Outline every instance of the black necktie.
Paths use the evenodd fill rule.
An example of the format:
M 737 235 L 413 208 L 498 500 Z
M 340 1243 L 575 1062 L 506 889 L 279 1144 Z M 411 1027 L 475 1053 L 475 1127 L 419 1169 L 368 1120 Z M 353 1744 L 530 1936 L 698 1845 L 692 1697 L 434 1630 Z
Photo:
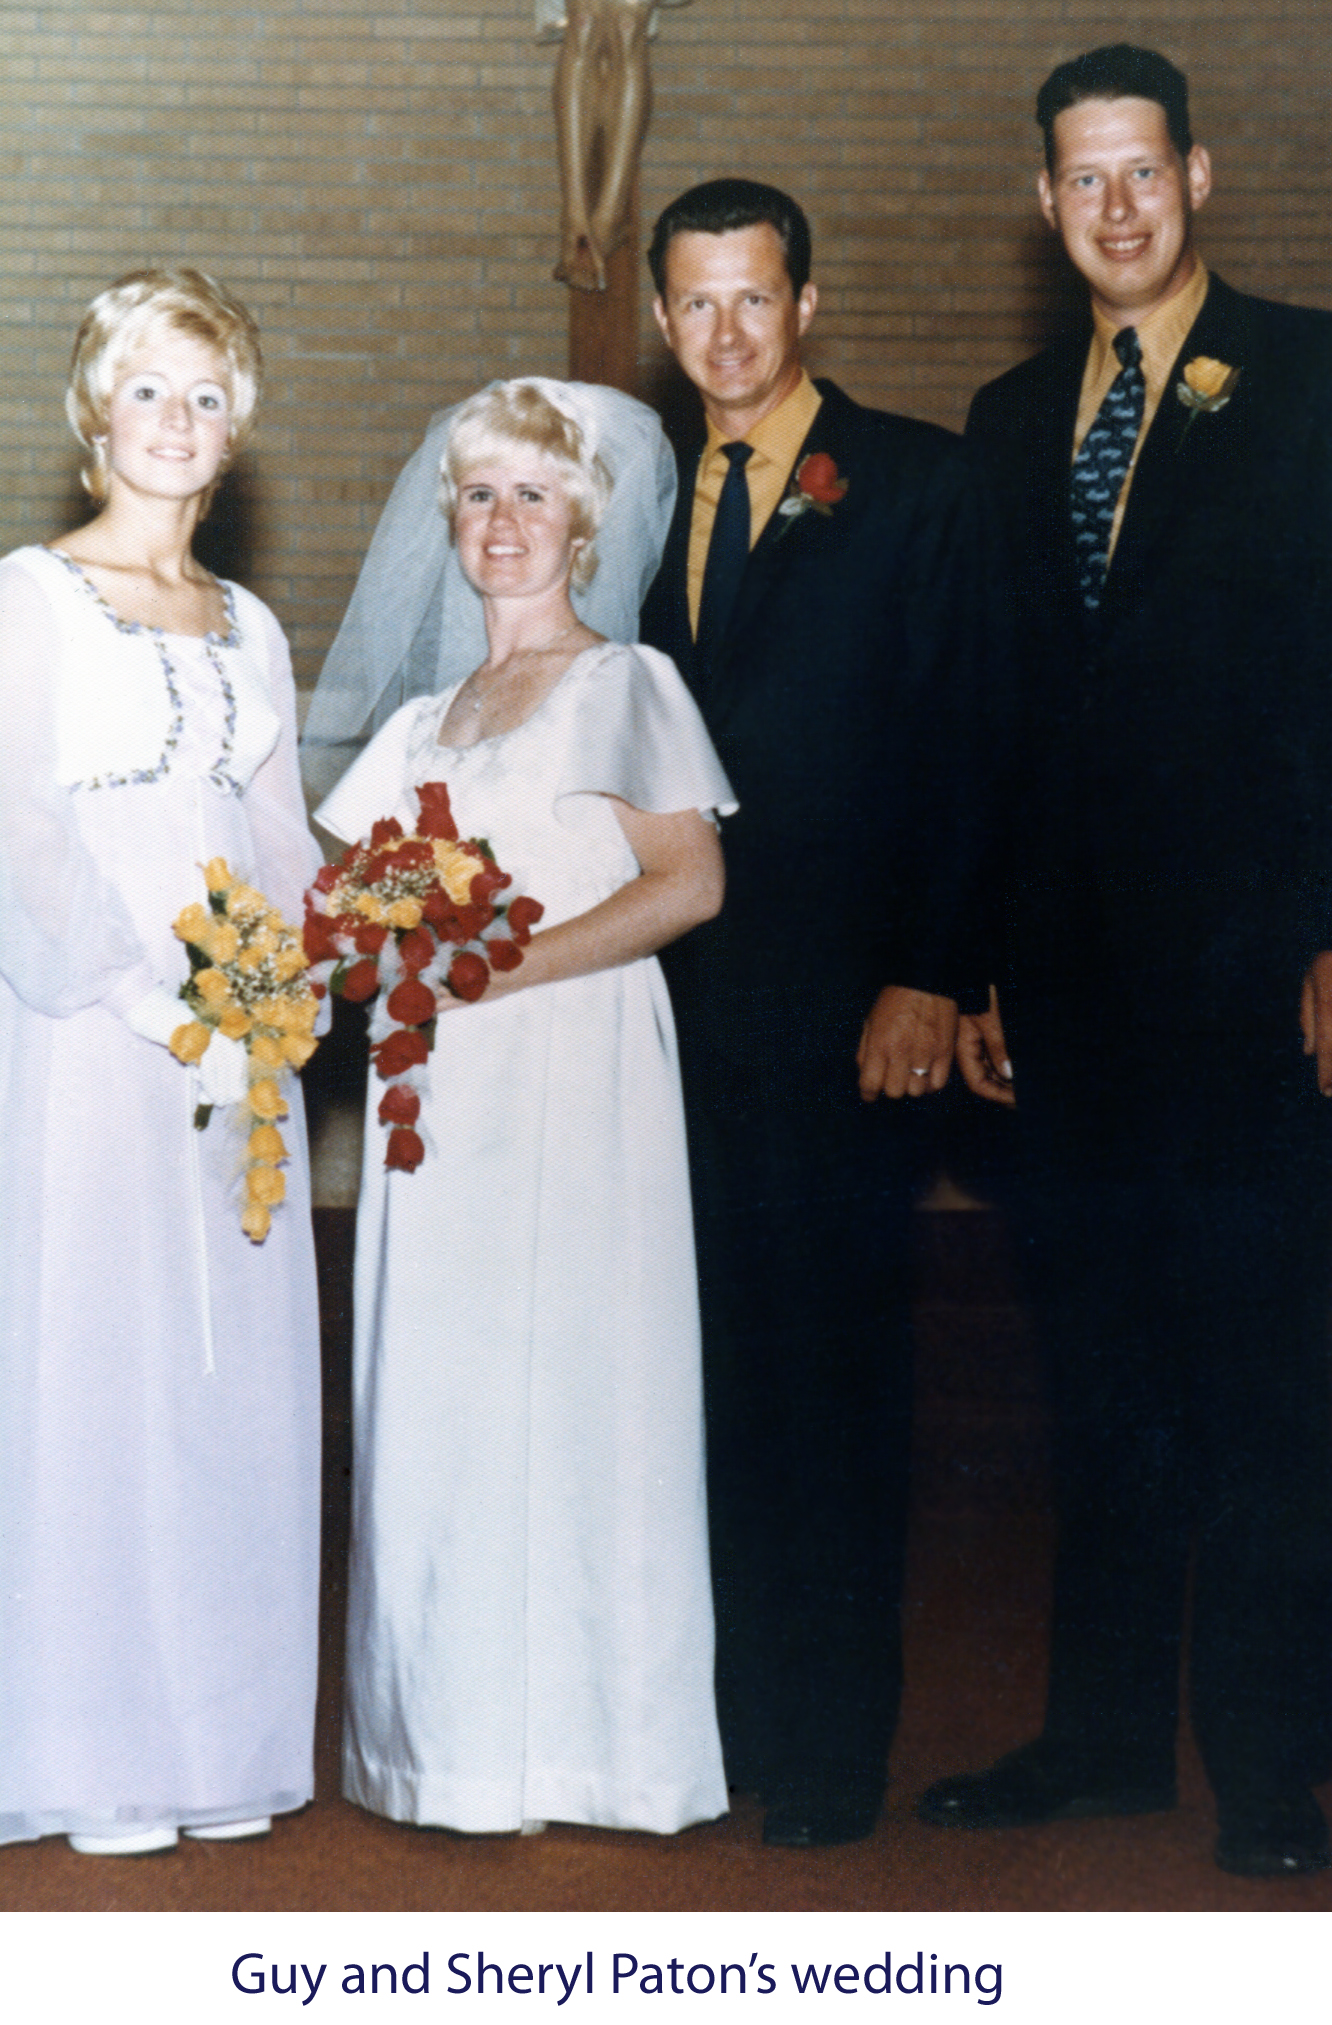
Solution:
M 750 538 L 750 504 L 745 468 L 753 447 L 742 440 L 721 445 L 729 466 L 719 498 L 703 573 L 697 630 L 697 646 L 704 655 L 715 648 L 724 634 L 749 554 Z
M 1085 609 L 1092 614 L 1098 609 L 1107 569 L 1111 535 L 1118 499 L 1134 453 L 1144 411 L 1145 385 L 1141 364 L 1141 348 L 1136 331 L 1131 327 L 1119 330 L 1112 343 L 1122 368 L 1109 389 L 1073 463 L 1071 487 L 1071 513 L 1081 595 Z

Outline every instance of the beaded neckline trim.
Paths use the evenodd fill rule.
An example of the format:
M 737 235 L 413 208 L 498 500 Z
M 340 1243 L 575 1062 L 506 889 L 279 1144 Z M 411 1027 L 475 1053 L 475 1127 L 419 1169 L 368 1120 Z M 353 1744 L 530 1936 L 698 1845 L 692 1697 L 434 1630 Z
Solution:
M 159 659 L 170 708 L 170 721 L 161 754 L 153 769 L 138 768 L 124 775 L 112 772 L 73 783 L 73 788 L 85 791 L 155 783 L 170 772 L 172 759 L 184 727 L 184 705 L 164 630 L 121 618 L 75 558 L 55 547 L 49 551 L 67 569 L 82 592 L 121 634 L 150 638 Z M 211 630 L 201 637 L 205 657 L 217 678 L 225 711 L 221 750 L 206 775 L 211 784 L 221 791 L 239 795 L 243 788 L 231 771 L 237 710 L 235 692 L 225 670 L 220 651 L 241 645 L 232 586 L 223 579 L 219 584 L 223 595 L 226 633 Z

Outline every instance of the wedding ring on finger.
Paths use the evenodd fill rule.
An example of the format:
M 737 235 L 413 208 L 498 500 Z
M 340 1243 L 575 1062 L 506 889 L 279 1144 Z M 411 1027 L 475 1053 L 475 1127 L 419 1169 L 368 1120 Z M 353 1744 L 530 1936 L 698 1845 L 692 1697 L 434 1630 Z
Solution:
M 929 1069 L 925 1067 L 913 1067 L 910 1071 L 911 1076 L 926 1077 L 929 1073 Z

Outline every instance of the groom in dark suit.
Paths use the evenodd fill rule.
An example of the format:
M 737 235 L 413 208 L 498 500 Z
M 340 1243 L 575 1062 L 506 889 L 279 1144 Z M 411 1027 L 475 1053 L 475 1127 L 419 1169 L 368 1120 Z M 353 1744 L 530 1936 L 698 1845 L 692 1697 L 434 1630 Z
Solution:
M 806 218 L 784 192 L 729 178 L 686 192 L 658 220 L 649 254 L 661 333 L 702 397 L 708 435 L 683 458 L 677 516 L 643 618 L 643 638 L 672 655 L 698 699 L 741 806 L 724 828 L 728 889 L 723 915 L 666 954 L 681 1043 L 702 1293 L 719 1714 L 731 1785 L 763 1796 L 765 1842 L 796 1847 L 866 1836 L 878 1814 L 901 1686 L 899 1615 L 910 1409 L 904 1249 L 913 1184 L 915 1108 L 873 1102 L 935 1090 L 946 1079 L 957 1016 L 958 945 L 978 826 L 976 673 L 982 641 L 977 513 L 962 444 L 939 429 L 864 409 L 801 369 L 800 341 L 817 307 Z
M 983 1774 L 941 1781 L 920 1803 L 930 1822 L 986 1828 L 1173 1806 L 1182 1629 L 1192 1568 L 1189 1691 L 1193 1730 L 1218 1802 L 1217 1863 L 1241 1875 L 1284 1875 L 1326 1867 L 1329 1834 L 1312 1789 L 1332 1768 L 1332 1492 L 1328 1344 L 1331 1119 L 1318 1094 L 1332 1092 L 1332 317 L 1244 297 L 1204 270 L 1192 224 L 1210 189 L 1211 163 L 1190 134 L 1185 79 L 1157 53 L 1117 44 L 1058 67 L 1037 99 L 1046 148 L 1040 207 L 1090 288 L 1092 323 L 978 393 L 967 432 L 987 460 L 1010 542 L 1022 687 L 1009 820 L 1004 963 L 990 1013 L 963 1022 L 959 1058 L 973 1089 L 1016 1104 L 1027 1161 L 1026 1236 L 1053 1402 L 1059 1522 L 1049 1694 L 1043 1734 Z

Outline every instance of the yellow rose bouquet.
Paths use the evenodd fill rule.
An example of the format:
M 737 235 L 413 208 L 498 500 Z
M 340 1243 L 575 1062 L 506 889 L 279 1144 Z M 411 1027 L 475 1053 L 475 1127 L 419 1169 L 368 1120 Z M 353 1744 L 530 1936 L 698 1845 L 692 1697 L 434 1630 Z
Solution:
M 172 926 L 187 948 L 191 974 L 179 993 L 193 1017 L 175 1030 L 169 1042 L 172 1053 L 186 1065 L 200 1062 L 215 1032 L 244 1044 L 247 1056 L 247 1087 L 244 1102 L 248 1117 L 241 1226 L 252 1242 L 262 1243 L 271 1228 L 271 1212 L 285 1197 L 285 1180 L 279 1165 L 289 1156 L 276 1122 L 289 1112 L 282 1088 L 287 1072 L 303 1067 L 318 1045 L 313 1033 L 319 1004 L 306 976 L 307 960 L 301 936 L 255 888 L 234 877 L 224 859 L 215 858 L 203 869 L 209 902 L 187 905 Z M 196 1127 L 206 1127 L 212 1107 L 201 1104 L 195 1114 Z

